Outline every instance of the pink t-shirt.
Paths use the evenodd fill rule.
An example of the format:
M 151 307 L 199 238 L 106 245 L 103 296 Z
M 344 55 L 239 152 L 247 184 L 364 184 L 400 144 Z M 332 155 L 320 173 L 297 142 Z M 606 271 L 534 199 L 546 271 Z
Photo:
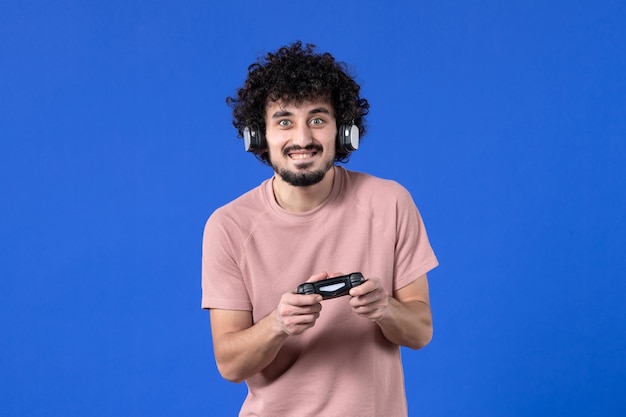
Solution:
M 294 213 L 283 210 L 274 200 L 271 179 L 214 212 L 206 224 L 203 243 L 202 282 L 202 308 L 250 310 L 256 323 L 275 309 L 282 294 L 294 290 L 311 275 L 322 271 L 347 273 L 362 272 L 364 276 L 381 278 L 390 295 L 438 265 L 431 248 L 422 219 L 408 191 L 396 182 L 336 167 L 332 193 L 320 206 L 306 213 Z M 287 340 L 273 363 L 246 381 L 249 392 L 239 416 L 285 416 L 398 417 L 408 415 L 399 347 L 386 339 L 376 324 L 351 312 L 347 296 L 323 301 L 321 314 L 314 327 Z

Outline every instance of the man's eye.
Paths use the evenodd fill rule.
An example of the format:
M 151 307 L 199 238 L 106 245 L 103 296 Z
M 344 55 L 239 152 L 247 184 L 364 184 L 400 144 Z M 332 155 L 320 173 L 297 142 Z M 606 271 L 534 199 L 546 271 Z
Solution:
M 287 127 L 290 126 L 291 122 L 288 120 L 281 120 L 278 122 L 279 126 L 283 127 Z
M 320 118 L 313 118 L 310 123 L 313 125 L 320 125 L 324 124 L 324 120 Z

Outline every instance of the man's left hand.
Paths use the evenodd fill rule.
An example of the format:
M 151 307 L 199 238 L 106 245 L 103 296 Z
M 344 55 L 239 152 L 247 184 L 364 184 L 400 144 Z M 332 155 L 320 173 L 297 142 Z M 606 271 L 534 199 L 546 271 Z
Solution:
M 382 285 L 381 280 L 377 278 L 369 278 L 364 283 L 350 290 L 350 305 L 355 313 L 372 321 L 377 321 L 383 318 L 389 304 L 389 294 Z

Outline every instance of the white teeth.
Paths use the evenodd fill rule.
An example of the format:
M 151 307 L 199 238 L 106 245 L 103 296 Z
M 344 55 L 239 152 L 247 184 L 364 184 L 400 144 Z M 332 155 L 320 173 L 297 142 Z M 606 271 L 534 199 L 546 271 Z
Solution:
M 293 159 L 304 159 L 308 158 L 312 156 L 312 154 L 293 154 L 289 156 Z

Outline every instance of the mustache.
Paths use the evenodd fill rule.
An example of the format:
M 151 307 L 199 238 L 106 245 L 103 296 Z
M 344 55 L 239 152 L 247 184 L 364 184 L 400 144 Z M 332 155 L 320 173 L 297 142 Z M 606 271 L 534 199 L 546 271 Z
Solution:
M 323 147 L 321 145 L 317 144 L 310 144 L 305 147 L 302 147 L 298 145 L 289 146 L 283 150 L 283 154 L 286 155 L 291 152 L 296 151 L 306 150 L 307 151 L 314 151 L 321 152 L 323 151 Z

